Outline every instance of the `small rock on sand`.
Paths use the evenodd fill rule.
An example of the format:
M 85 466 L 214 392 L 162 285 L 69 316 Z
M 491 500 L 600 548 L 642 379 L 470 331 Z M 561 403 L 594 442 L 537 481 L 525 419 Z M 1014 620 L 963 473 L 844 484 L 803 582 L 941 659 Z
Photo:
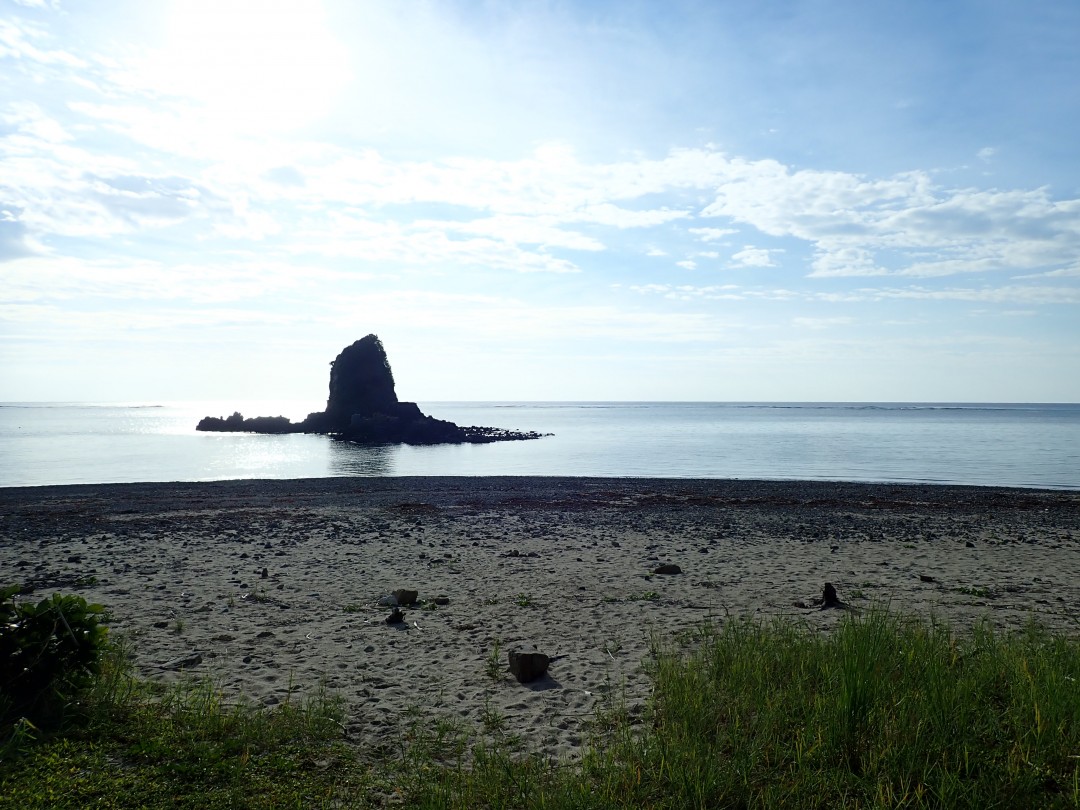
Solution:
M 844 607 L 843 603 L 839 600 L 837 592 L 834 586 L 830 583 L 825 583 L 823 593 L 822 604 L 822 608 L 831 608 Z
M 550 660 L 549 656 L 534 650 L 525 651 L 516 650 L 508 652 L 508 662 L 510 670 L 521 684 L 531 682 L 543 676 L 547 671 Z
M 175 659 L 161 665 L 161 668 L 167 670 L 179 670 L 194 667 L 202 663 L 203 659 L 200 653 L 194 653 Z

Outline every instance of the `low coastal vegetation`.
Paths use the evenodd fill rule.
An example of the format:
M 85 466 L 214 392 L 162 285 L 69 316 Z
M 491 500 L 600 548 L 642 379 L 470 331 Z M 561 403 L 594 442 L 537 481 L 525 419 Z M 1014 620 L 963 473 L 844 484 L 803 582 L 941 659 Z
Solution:
M 653 680 L 653 700 L 645 713 L 631 712 L 614 699 L 595 713 L 590 738 L 576 761 L 554 764 L 532 755 L 505 717 L 490 709 L 477 729 L 418 711 L 393 735 L 373 746 L 348 739 L 345 708 L 333 695 L 321 693 L 268 708 L 226 701 L 212 684 L 203 680 L 165 687 L 133 677 L 129 649 L 95 631 L 93 662 L 81 659 L 68 679 L 59 665 L 53 689 L 17 706 L 6 684 L 0 743 L 0 807 L 241 807 L 583 808 L 864 807 L 1078 807 L 1080 797 L 1080 642 L 1032 625 L 1022 632 L 996 633 L 985 625 L 959 634 L 932 620 L 913 620 L 882 609 L 863 613 L 850 612 L 831 633 L 815 632 L 792 620 L 755 621 L 738 619 L 694 628 L 677 639 L 655 640 L 647 665 Z M 88 620 L 100 614 L 74 597 L 57 597 L 52 644 L 69 632 L 67 614 Z M 26 644 L 24 615 L 7 591 L 3 644 Z

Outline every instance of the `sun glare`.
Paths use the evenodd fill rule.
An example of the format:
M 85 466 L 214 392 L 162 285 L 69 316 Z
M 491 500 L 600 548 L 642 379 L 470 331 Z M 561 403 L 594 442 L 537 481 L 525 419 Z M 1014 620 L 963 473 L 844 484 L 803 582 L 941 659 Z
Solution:
M 288 129 L 304 126 L 328 111 L 348 75 L 347 51 L 329 30 L 322 6 L 309 0 L 176 0 L 166 18 L 166 42 L 150 65 L 154 82 L 162 92 L 188 97 L 221 123 L 245 130 Z

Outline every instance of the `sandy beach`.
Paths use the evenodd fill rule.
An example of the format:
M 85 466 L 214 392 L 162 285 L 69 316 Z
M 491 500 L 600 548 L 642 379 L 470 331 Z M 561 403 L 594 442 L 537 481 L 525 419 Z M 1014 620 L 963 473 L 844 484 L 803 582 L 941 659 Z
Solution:
M 648 699 L 649 682 L 641 667 L 652 636 L 665 637 L 730 616 L 789 616 L 826 630 L 845 614 L 816 605 L 826 581 L 856 610 L 887 602 L 907 615 L 939 617 L 960 630 L 984 618 L 997 628 L 1018 628 L 1031 619 L 1071 634 L 1080 633 L 1080 492 L 840 483 L 551 478 L 337 478 L 280 481 L 107 485 L 0 489 L 0 584 L 21 584 L 30 598 L 67 591 L 105 605 L 113 616 L 112 631 L 133 641 L 139 673 L 153 679 L 210 676 L 224 691 L 270 705 L 324 685 L 347 701 L 349 737 L 364 744 L 393 745 L 417 709 L 427 718 L 450 717 L 479 730 L 492 711 L 503 715 L 506 732 L 522 735 L 527 749 L 554 758 L 575 755 L 594 710 L 613 694 L 638 708 Z M 504 669 L 507 651 L 532 647 L 553 657 L 547 677 L 521 685 Z M 403 608 L 405 622 L 387 625 L 387 597 L 397 589 L 417 591 L 419 602 Z M 497 648 L 504 667 L 501 679 L 490 678 L 488 661 Z M 679 566 L 680 574 L 652 573 L 664 563 Z

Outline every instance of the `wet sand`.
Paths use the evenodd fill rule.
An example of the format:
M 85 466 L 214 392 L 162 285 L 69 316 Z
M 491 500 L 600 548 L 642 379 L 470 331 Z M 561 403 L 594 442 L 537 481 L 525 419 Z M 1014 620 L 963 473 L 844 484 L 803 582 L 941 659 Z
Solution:
M 911 616 L 935 616 L 962 630 L 983 619 L 1000 628 L 1018 628 L 1031 619 L 1071 634 L 1080 634 L 1080 492 L 840 483 L 624 479 L 424 477 L 0 488 L 0 584 L 21 584 L 33 599 L 56 591 L 80 594 L 113 613 L 112 631 L 133 641 L 139 672 L 153 679 L 210 676 L 224 692 L 271 705 L 324 685 L 347 701 L 349 738 L 365 744 L 392 744 L 414 715 L 454 718 L 479 731 L 494 713 L 502 715 L 505 732 L 522 735 L 526 749 L 555 758 L 575 755 L 596 707 L 615 695 L 635 710 L 648 699 L 649 681 L 642 668 L 651 641 L 730 616 L 792 616 L 814 628 L 832 628 L 845 612 L 818 608 L 824 582 L 833 582 L 842 600 L 860 611 L 880 602 Z M 506 652 L 533 647 L 555 658 L 545 679 L 522 685 L 505 671 Z M 385 597 L 396 589 L 417 590 L 420 604 L 404 607 L 404 623 L 388 625 Z M 503 677 L 489 677 L 489 659 L 498 648 Z M 681 574 L 652 573 L 664 562 L 679 566 Z

